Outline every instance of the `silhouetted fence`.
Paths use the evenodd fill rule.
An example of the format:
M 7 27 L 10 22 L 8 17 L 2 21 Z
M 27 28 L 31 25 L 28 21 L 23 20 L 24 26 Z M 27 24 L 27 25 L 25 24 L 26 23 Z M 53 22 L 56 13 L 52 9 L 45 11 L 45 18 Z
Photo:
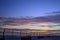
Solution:
M 60 40 L 60 36 L 54 35 L 55 36 L 51 35 L 47 35 L 43 36 L 39 35 L 39 33 L 32 32 L 34 33 L 27 31 L 29 30 L 17 29 L 10 29 L 0 28 L 0 40 L 41 40 L 39 39 L 48 40 L 58 40 L 56 39 Z

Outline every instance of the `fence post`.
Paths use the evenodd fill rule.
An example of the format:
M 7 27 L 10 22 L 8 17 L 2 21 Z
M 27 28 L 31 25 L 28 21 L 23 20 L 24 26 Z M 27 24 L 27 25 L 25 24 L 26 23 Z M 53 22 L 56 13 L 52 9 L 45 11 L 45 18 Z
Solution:
M 4 33 L 5 33 L 5 29 L 3 29 L 3 40 L 5 40 Z

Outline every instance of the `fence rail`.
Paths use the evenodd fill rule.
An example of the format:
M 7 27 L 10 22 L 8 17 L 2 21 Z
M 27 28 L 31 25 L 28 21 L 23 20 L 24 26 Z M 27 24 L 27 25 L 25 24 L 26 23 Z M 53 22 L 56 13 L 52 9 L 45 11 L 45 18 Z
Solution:
M 24 36 L 28 37 L 29 35 L 30 37 L 31 35 L 30 40 L 31 38 L 32 37 L 33 40 L 34 38 L 31 36 L 41 36 L 39 37 L 41 38 L 43 36 L 49 36 L 47 37 L 55 35 L 53 36 L 60 36 L 60 30 L 48 30 L 47 32 L 39 30 L 35 30 L 23 29 L 12 29 L 4 28 L 0 28 L 0 40 L 6 40 L 4 39 L 11 40 L 9 39 L 14 40 L 12 39 L 16 40 L 15 39 L 17 40 L 21 40 L 21 37 L 26 37 Z M 58 32 L 56 33 L 53 32 Z M 22 39 L 23 39 L 24 38 L 22 38 Z

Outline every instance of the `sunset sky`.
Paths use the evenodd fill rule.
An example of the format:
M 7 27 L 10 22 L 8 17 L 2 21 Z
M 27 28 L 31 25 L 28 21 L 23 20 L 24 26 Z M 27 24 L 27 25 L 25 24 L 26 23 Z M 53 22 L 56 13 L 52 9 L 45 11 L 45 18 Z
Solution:
M 41 16 L 47 16 L 46 12 L 47 14 L 47 12 L 60 11 L 60 0 L 0 0 L 0 8 L 1 12 L 0 10 L 0 16 L 9 17 L 21 17 L 30 16 L 34 17 Z

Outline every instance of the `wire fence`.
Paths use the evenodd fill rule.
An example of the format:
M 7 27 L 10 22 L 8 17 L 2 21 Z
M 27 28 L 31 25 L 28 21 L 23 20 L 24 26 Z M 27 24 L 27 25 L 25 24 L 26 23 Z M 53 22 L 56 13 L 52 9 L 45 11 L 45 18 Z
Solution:
M 5 28 L 0 28 L 0 40 L 35 40 L 36 39 L 37 40 L 37 39 L 46 38 L 49 40 L 48 38 L 51 37 L 50 39 L 53 40 L 53 36 L 48 33 L 48 35 L 42 36 L 40 34 L 43 34 L 38 32 L 34 32 L 32 30 L 29 31 L 29 30 L 23 30 L 23 29 L 5 29 Z M 60 36 L 57 36 L 55 35 L 56 37 L 54 38 L 56 40 L 55 38 L 57 38 L 58 37 L 60 39 Z M 60 32 L 60 30 L 58 32 Z M 56 31 L 56 30 L 55 31 Z M 50 31 L 49 31 L 50 32 Z M 47 37 L 48 37 L 48 38 Z

